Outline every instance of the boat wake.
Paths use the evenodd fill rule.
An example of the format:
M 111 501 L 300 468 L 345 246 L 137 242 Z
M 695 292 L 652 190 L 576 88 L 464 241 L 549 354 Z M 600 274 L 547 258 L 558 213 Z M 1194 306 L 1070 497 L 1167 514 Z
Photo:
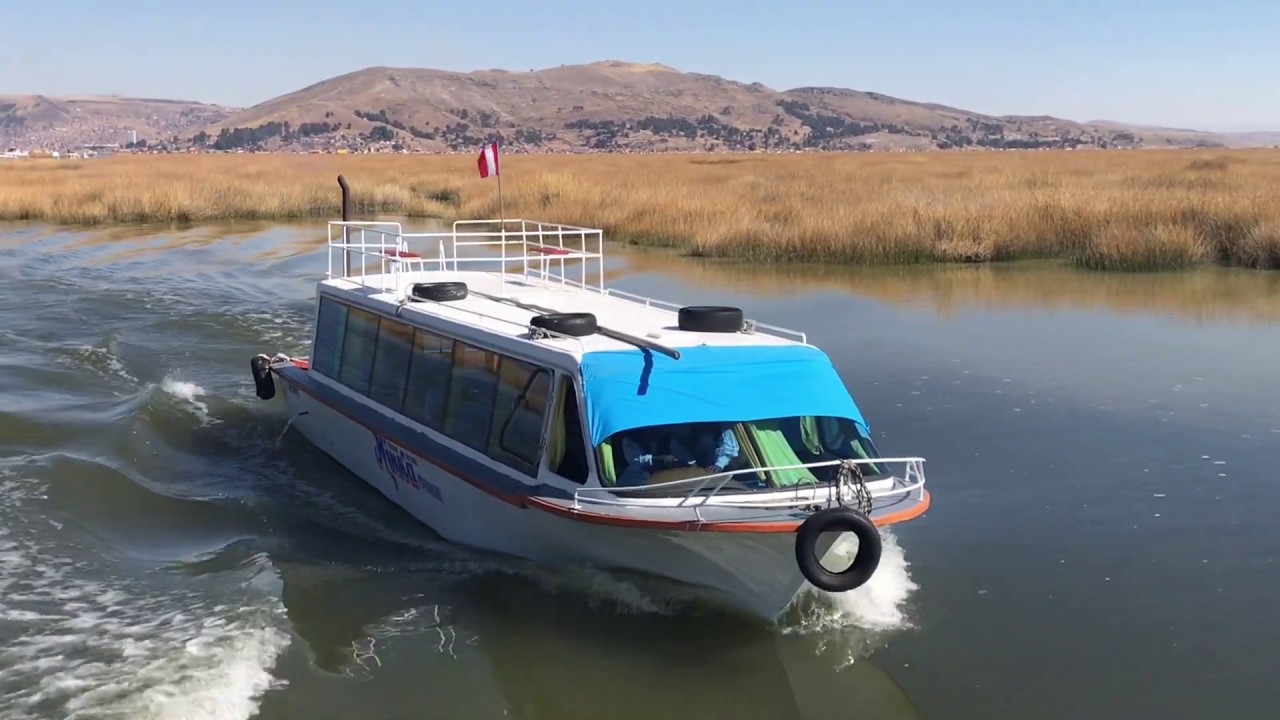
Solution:
M 0 529 L 0 694 L 0 716 L 14 720 L 51 717 L 207 718 L 221 720 L 248 718 L 257 710 L 259 696 L 274 683 L 270 670 L 289 642 L 287 623 L 271 574 L 260 563 L 241 566 L 228 576 L 190 579 L 179 587 L 152 576 L 121 577 L 106 562 L 72 543 L 58 543 L 48 531 L 49 520 L 30 506 L 44 499 L 43 483 L 10 467 L 0 472 L 0 504 L 10 522 Z

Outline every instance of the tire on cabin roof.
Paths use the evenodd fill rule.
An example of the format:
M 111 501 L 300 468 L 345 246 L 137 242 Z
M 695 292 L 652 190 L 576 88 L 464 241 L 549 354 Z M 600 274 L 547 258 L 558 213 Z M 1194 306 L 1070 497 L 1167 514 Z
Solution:
M 412 284 L 410 290 L 411 297 L 417 299 L 440 302 L 453 301 L 465 299 L 468 295 L 468 288 L 465 282 L 449 281 L 451 282 L 421 282 Z
M 733 333 L 741 331 L 744 325 L 743 311 L 738 307 L 718 306 L 688 306 L 678 309 L 678 326 L 680 330 L 695 332 L 708 332 Z
M 540 328 L 558 334 L 576 337 L 592 335 L 598 331 L 597 319 L 593 313 L 549 313 L 535 316 L 529 321 L 532 327 Z

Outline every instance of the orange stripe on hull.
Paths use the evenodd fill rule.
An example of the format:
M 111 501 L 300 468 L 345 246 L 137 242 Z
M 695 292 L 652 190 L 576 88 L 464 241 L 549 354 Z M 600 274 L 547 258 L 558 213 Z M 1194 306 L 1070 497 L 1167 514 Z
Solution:
M 528 497 L 524 505 L 577 521 L 628 528 L 693 531 L 764 533 L 780 533 L 795 532 L 804 521 L 786 520 L 761 522 L 745 521 L 722 521 L 718 522 L 649 520 L 596 513 L 569 508 L 534 497 Z M 931 498 L 928 490 L 922 490 L 922 500 L 908 508 L 872 518 L 875 526 L 882 527 L 911 520 L 923 514 L 930 506 Z

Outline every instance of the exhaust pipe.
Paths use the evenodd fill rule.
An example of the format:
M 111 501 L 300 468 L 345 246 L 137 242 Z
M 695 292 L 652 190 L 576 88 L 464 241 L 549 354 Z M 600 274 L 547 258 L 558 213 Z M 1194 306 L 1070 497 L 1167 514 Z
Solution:
M 340 175 L 336 178 L 341 190 L 341 215 L 342 221 L 346 222 L 350 221 L 350 192 L 348 184 L 343 175 Z M 343 257 L 342 261 L 343 273 L 343 278 L 350 275 L 350 265 L 348 249 L 345 246 L 349 244 L 348 235 L 349 227 L 343 226 Z

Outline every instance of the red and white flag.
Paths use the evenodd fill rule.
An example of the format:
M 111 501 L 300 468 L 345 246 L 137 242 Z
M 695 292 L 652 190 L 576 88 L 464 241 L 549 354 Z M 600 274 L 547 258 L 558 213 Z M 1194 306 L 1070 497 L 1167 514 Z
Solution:
M 496 142 L 485 146 L 480 153 L 478 159 L 478 166 L 480 177 L 485 178 L 499 175 L 498 152 L 498 146 Z

